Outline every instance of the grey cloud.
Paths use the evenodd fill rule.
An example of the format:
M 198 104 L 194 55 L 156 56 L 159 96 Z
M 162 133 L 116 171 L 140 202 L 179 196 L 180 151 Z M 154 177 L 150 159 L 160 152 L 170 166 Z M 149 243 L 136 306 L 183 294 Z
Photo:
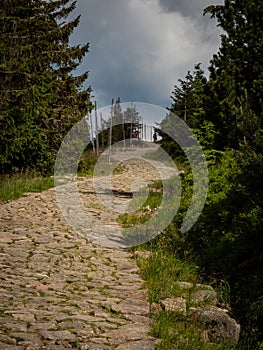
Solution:
M 191 16 L 183 16 L 183 11 L 188 10 L 184 3 L 193 4 L 200 2 L 196 0 L 172 1 L 164 0 L 78 0 L 77 8 L 75 14 L 81 14 L 81 24 L 72 37 L 72 44 L 90 42 L 90 51 L 81 67 L 81 71 L 89 70 L 90 74 L 87 84 L 93 88 L 95 96 L 100 106 L 110 104 L 112 97 L 120 96 L 122 101 L 146 102 L 166 106 L 170 105 L 170 95 L 174 85 L 179 78 L 183 78 L 188 70 L 192 70 L 195 63 L 202 62 L 204 68 L 217 49 L 219 36 L 215 23 L 205 24 L 196 17 L 199 10 L 199 4 L 191 8 Z M 157 1 L 175 6 L 162 11 Z M 207 0 L 203 1 L 200 0 L 201 20 L 203 3 L 212 3 Z
M 183 15 L 185 16 L 200 17 L 203 15 L 203 10 L 208 6 L 214 4 L 222 4 L 223 0 L 158 0 L 163 10 L 169 12 L 179 12 Z

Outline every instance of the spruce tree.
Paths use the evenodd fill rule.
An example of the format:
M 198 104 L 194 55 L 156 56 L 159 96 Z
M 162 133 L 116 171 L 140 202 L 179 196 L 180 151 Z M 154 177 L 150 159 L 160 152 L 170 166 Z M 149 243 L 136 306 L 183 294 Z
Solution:
M 0 119 L 1 135 L 1 145 L 0 172 L 22 171 L 28 168 L 35 169 L 44 173 L 52 170 L 53 163 L 60 144 L 63 138 L 73 125 L 82 118 L 90 107 L 90 88 L 81 91 L 82 84 L 87 78 L 87 73 L 74 77 L 73 72 L 77 68 L 88 51 L 89 45 L 69 47 L 69 37 L 80 22 L 80 16 L 71 21 L 66 21 L 67 17 L 75 9 L 76 3 L 69 0 L 60 0 L 49 2 L 42 0 L 2 0 L 0 11 L 0 22 L 1 26 L 0 37 L 0 87 L 1 109 Z
M 161 129 L 166 129 L 168 125 L 175 122 L 175 115 L 185 121 L 187 125 L 196 135 L 204 150 L 213 149 L 215 137 L 217 133 L 213 124 L 209 119 L 207 115 L 207 111 L 210 101 L 207 78 L 204 75 L 204 71 L 200 68 L 200 64 L 198 64 L 194 67 L 194 71 L 192 74 L 189 70 L 184 80 L 179 79 L 179 83 L 175 85 L 171 97 L 173 101 L 169 110 L 170 112 L 166 117 L 159 125 L 157 129 L 158 134 L 162 137 L 162 145 L 171 156 L 174 157 L 183 156 L 183 150 Z
M 132 104 L 129 106 L 128 106 L 124 112 L 125 130 L 125 134 L 127 139 L 136 137 L 136 134 L 139 138 L 139 135 L 137 135 L 140 131 L 142 127 L 142 117 L 136 108 L 136 105 Z
M 112 139 L 113 143 L 118 142 L 124 139 L 125 139 L 124 128 L 123 122 L 123 118 L 124 118 L 121 106 L 121 101 L 119 96 L 116 100 L 116 101 L 113 108 L 113 118 L 112 122 L 113 124 L 112 135 Z
M 221 137 L 220 146 L 238 148 L 244 140 L 259 145 L 262 141 L 262 133 L 258 132 L 262 129 L 262 118 L 263 102 L 262 95 L 263 85 L 262 54 L 263 50 L 262 29 L 262 1 L 258 0 L 247 1 L 241 0 L 225 0 L 224 5 L 210 6 L 205 10 L 205 13 L 210 13 L 212 17 L 216 17 L 218 21 L 218 25 L 224 30 L 221 41 L 221 46 L 218 53 L 213 56 L 210 68 L 210 88 L 213 95 L 213 107 L 209 113 L 215 123 L 220 131 Z

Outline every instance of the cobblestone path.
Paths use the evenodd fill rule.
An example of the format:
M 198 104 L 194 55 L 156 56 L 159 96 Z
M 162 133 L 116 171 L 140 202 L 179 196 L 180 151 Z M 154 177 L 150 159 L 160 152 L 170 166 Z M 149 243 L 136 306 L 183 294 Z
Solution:
M 63 218 L 56 199 L 55 190 L 51 189 L 41 193 L 30 193 L 17 200 L 1 205 L 0 210 L 1 223 L 0 240 L 1 244 L 0 257 L 1 274 L 0 295 L 0 349 L 39 350 L 79 349 L 84 350 L 114 349 L 123 350 L 150 350 L 155 348 L 157 342 L 149 334 L 151 324 L 146 292 L 143 288 L 143 281 L 138 273 L 138 268 L 129 251 L 124 249 L 103 247 L 90 242 L 74 231 Z M 87 205 L 96 216 L 116 225 L 116 214 L 108 213 L 95 204 L 92 181 L 88 178 L 81 181 L 80 186 L 85 194 Z M 136 168 L 136 159 L 123 174 L 116 174 L 114 185 L 117 190 L 125 190 L 133 171 L 138 172 Z M 156 172 L 150 167 L 144 166 L 144 174 L 147 181 L 156 180 Z

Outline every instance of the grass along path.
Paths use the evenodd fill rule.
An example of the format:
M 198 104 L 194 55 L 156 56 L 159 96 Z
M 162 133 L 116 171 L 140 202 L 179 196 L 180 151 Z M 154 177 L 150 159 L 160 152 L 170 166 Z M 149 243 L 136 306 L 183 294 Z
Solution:
M 161 307 L 163 300 L 171 298 L 184 298 L 186 301 L 186 312 L 188 312 L 193 305 L 192 296 L 201 289 L 211 287 L 202 285 L 198 267 L 190 257 L 181 260 L 169 247 L 169 239 L 165 233 L 163 233 L 153 240 L 135 249 L 135 257 L 140 270 L 141 275 L 145 281 L 145 286 L 148 292 L 148 296 L 151 310 L 151 316 L 154 322 L 151 333 L 152 336 L 161 340 L 156 347 L 156 350 L 170 350 L 174 349 L 187 350 L 231 350 L 238 348 L 234 345 L 209 343 L 205 337 L 206 332 L 202 325 L 181 312 L 170 312 Z M 120 215 L 119 220 L 126 226 L 139 224 L 148 220 L 154 213 L 156 208 L 160 202 L 162 184 L 159 182 L 150 185 L 149 195 L 145 204 L 141 209 L 133 213 Z M 226 287 L 223 284 L 222 289 L 217 291 L 219 301 L 227 303 Z M 188 285 L 193 286 L 189 288 L 181 288 L 180 281 Z M 175 230 L 171 224 L 167 231 Z M 174 239 L 176 239 L 176 232 L 174 232 Z
M 18 174 L 10 176 L 4 175 L 0 176 L 0 203 L 7 202 L 7 201 L 16 199 L 20 197 L 25 193 L 30 192 L 40 192 L 48 189 L 54 186 L 54 179 L 51 177 L 36 177 L 29 175 Z

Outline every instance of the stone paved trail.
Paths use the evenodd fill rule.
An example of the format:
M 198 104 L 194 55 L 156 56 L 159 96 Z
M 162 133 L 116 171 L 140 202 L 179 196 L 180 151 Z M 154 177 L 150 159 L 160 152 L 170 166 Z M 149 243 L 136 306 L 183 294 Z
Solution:
M 69 349 L 92 350 L 107 349 L 130 350 L 150 350 L 155 348 L 157 341 L 148 335 L 151 325 L 146 292 L 143 288 L 143 281 L 138 273 L 138 268 L 129 251 L 121 248 L 109 248 L 96 245 L 75 232 L 63 218 L 56 199 L 55 190 L 51 189 L 41 193 L 30 193 L 17 200 L 1 205 L 0 210 L 1 227 L 0 232 L 1 249 L 0 254 L 1 277 L 0 292 L 0 349 L 39 350 L 44 349 L 51 350 Z M 96 196 L 91 179 L 82 179 L 80 186 L 84 195 L 85 203 L 93 215 L 116 226 L 116 217 L 95 203 Z M 124 174 L 116 174 L 113 179 L 115 188 L 121 191 L 127 189 L 128 179 L 131 179 L 133 172 L 138 172 L 136 160 L 129 164 Z M 149 182 L 156 179 L 156 171 L 150 166 L 145 165 L 143 169 L 144 179 Z M 172 174 L 167 168 L 167 177 Z

